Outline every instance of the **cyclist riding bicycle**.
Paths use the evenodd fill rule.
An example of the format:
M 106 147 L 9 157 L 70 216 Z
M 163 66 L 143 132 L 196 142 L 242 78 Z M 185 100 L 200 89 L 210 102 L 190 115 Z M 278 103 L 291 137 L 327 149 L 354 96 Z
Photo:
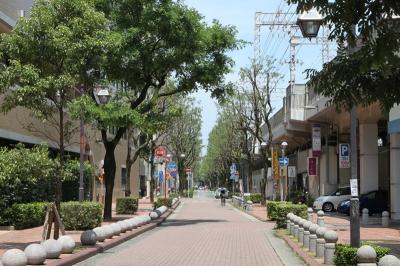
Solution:
M 226 190 L 225 189 L 221 189 L 220 194 L 221 202 L 221 206 L 225 206 L 226 192 Z

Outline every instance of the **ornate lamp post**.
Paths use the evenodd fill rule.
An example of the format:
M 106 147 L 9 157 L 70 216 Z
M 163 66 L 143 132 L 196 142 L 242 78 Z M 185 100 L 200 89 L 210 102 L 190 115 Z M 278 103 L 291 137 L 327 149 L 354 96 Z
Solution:
M 320 26 L 321 25 L 323 21 L 323 17 L 319 14 L 317 10 L 313 9 L 310 10 L 305 12 L 298 17 L 297 21 L 297 25 L 299 26 L 302 33 L 303 37 L 309 38 L 309 39 L 317 37 Z

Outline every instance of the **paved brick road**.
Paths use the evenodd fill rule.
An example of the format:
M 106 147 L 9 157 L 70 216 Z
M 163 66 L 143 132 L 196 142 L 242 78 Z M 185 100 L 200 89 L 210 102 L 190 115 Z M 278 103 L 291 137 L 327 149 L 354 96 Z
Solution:
M 129 241 L 113 249 L 107 251 L 79 264 L 80 265 L 186 265 L 199 265 L 283 265 L 282 261 L 273 248 L 282 250 L 280 242 L 271 235 L 272 224 L 259 221 L 249 217 L 228 205 L 221 207 L 219 201 L 203 196 L 184 201 L 162 226 Z M 291 257 L 296 259 L 292 263 L 285 262 L 286 265 L 303 265 L 286 247 L 286 252 L 282 257 Z

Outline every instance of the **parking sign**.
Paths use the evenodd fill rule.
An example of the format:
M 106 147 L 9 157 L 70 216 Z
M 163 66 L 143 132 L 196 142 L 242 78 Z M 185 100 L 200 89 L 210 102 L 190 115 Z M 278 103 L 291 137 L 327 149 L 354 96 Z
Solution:
M 339 145 L 339 168 L 350 168 L 350 145 L 347 143 L 343 143 Z

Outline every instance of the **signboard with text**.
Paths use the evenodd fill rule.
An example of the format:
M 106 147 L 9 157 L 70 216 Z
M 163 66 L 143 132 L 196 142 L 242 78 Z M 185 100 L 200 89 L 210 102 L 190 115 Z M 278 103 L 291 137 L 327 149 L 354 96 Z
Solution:
M 288 169 L 288 177 L 295 178 L 296 176 L 296 166 L 289 166 Z
M 350 179 L 350 183 L 351 195 L 353 197 L 357 197 L 358 195 L 358 180 L 356 179 Z
M 347 143 L 343 143 L 339 145 L 339 168 L 350 168 L 350 145 Z
M 317 158 L 315 157 L 309 157 L 307 158 L 308 162 L 308 175 L 311 176 L 316 176 L 317 174 Z
M 314 124 L 312 127 L 312 156 L 315 157 L 320 157 L 321 153 L 321 128 L 320 124 Z
M 278 154 L 278 150 L 276 149 L 272 149 L 272 162 L 273 176 L 278 177 L 279 175 L 279 167 Z

